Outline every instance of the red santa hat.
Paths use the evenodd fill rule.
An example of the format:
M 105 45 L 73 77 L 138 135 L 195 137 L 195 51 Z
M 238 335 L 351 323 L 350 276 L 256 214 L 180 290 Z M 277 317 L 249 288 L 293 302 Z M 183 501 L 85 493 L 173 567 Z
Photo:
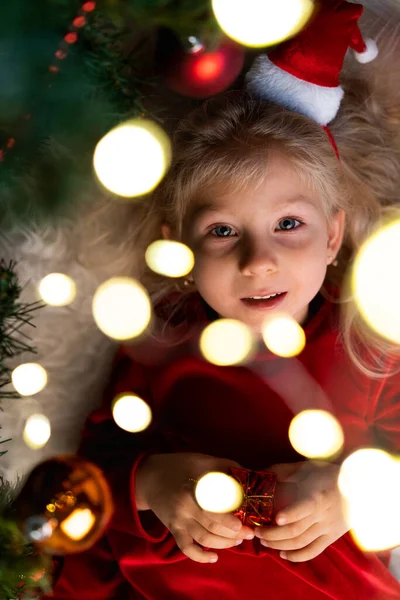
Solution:
M 364 40 L 358 25 L 358 21 L 363 11 L 363 6 L 356 4 L 351 4 L 344 0 L 321 0 L 316 7 L 315 13 L 306 27 L 295 37 L 277 47 L 268 54 L 262 54 L 255 61 L 247 76 L 247 87 L 253 94 L 305 115 L 325 126 L 334 119 L 339 109 L 344 93 L 339 81 L 339 77 L 348 48 L 354 50 L 357 60 L 361 63 L 368 63 L 378 55 L 376 43 L 370 39 Z

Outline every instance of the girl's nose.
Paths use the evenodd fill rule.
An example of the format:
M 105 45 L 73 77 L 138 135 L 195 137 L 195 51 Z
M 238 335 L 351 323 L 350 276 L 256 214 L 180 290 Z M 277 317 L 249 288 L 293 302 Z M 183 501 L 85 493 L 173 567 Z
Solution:
M 257 245 L 250 246 L 250 243 L 244 250 L 241 257 L 240 266 L 241 270 L 244 275 L 259 275 L 265 273 L 275 273 L 278 269 L 278 265 L 276 253 L 269 247 L 264 244 L 256 246 Z

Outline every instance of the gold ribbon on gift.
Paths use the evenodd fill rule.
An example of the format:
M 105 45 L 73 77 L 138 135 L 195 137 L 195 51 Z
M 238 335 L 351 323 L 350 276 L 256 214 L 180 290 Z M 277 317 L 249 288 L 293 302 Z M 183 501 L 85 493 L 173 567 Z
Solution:
M 241 517 L 242 523 L 245 523 L 247 519 L 253 525 L 257 527 L 261 527 L 265 525 L 262 521 L 264 517 L 260 510 L 260 506 L 264 509 L 267 508 L 269 513 L 272 517 L 276 484 L 276 479 L 271 494 L 251 495 L 247 494 L 243 489 L 243 503 L 234 514 Z M 249 480 L 251 472 L 249 471 L 246 475 L 245 489 L 247 490 L 250 484 Z M 232 475 L 243 488 L 243 483 L 240 478 L 233 474 Z M 253 513 L 253 515 L 248 516 L 249 513 Z

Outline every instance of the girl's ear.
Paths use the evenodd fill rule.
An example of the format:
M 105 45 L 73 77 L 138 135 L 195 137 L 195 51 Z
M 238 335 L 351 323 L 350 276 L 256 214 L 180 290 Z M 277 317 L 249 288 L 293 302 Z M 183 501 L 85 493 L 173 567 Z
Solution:
M 338 210 L 332 217 L 328 229 L 328 253 L 334 257 L 338 254 L 343 241 L 345 226 L 345 212 L 342 210 Z
M 162 238 L 166 240 L 171 240 L 172 238 L 172 228 L 167 223 L 163 223 L 161 226 L 161 230 Z

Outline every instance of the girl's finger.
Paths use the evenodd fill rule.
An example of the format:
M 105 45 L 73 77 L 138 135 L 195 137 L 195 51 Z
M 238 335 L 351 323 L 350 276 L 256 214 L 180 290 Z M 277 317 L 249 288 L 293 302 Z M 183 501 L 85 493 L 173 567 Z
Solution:
M 278 527 L 274 526 L 270 527 L 264 527 L 256 530 L 256 536 L 267 542 L 274 542 L 293 539 L 297 538 L 305 533 L 311 527 L 316 523 L 314 516 L 310 516 L 285 526 Z
M 193 519 L 187 523 L 187 530 L 191 537 L 202 546 L 207 548 L 222 549 L 231 548 L 240 544 L 243 540 L 242 538 L 230 539 L 228 538 L 212 534 L 199 523 Z
M 279 550 L 296 550 L 301 549 L 307 546 L 313 542 L 313 541 L 321 536 L 321 527 L 319 523 L 315 523 L 300 535 L 296 537 L 290 539 L 270 540 L 266 540 L 262 539 L 261 542 L 262 545 L 269 548 Z
M 240 520 L 231 514 L 219 514 L 213 513 L 199 509 L 199 512 L 195 515 L 195 519 L 207 530 L 212 534 L 230 539 L 254 539 L 254 533 L 251 528 L 243 526 Z
M 284 525 L 298 521 L 307 517 L 313 514 L 318 514 L 323 507 L 321 505 L 321 501 L 316 498 L 306 498 L 295 502 L 277 513 L 275 518 L 277 525 Z
M 329 544 L 329 541 L 326 535 L 323 535 L 315 540 L 305 547 L 299 550 L 289 551 L 284 551 L 281 553 L 281 557 L 292 562 L 304 562 L 315 558 L 325 550 Z
M 203 563 L 214 563 L 218 561 L 218 556 L 216 553 L 208 552 L 204 550 L 195 544 L 192 537 L 187 532 L 182 529 L 176 529 L 173 531 L 171 531 L 175 539 L 177 544 L 180 549 L 187 557 L 196 562 Z
M 290 478 L 298 473 L 298 471 L 303 469 L 306 462 L 302 461 L 297 463 L 288 463 L 276 464 L 271 466 L 267 468 L 267 471 L 275 473 L 278 477 L 278 481 L 286 481 L 290 480 Z

